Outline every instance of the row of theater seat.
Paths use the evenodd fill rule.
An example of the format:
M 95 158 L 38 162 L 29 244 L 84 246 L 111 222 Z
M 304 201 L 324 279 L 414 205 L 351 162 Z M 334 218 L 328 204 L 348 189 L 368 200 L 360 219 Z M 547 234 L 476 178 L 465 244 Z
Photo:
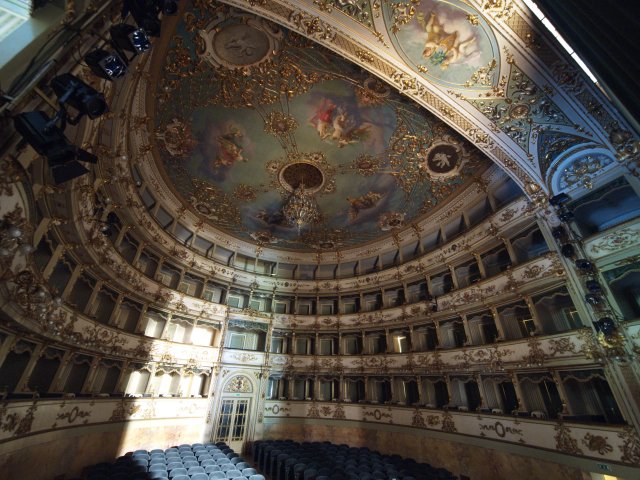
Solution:
M 190 445 L 185 444 L 164 450 L 158 449 L 149 451 L 145 450 L 138 450 L 118 458 L 114 463 L 103 463 L 91 466 L 85 469 L 85 480 L 242 480 L 266 480 L 261 475 L 224 443 L 212 444 L 201 444 L 197 443 Z
M 455 476 L 445 469 L 433 467 L 425 463 L 421 463 L 395 455 L 384 455 L 366 448 L 355 448 L 344 445 L 335 445 L 328 442 L 310 442 L 298 443 L 291 440 L 266 440 L 255 442 L 253 446 L 253 463 L 271 480 L 456 480 Z

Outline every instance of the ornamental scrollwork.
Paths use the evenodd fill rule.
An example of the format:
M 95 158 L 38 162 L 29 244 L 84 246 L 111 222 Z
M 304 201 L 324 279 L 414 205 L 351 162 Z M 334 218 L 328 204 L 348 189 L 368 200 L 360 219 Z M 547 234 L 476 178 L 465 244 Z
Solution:
M 578 443 L 576 439 L 571 436 L 571 429 L 561 422 L 560 422 L 554 426 L 555 433 L 554 438 L 556 442 L 556 450 L 573 455 L 581 455 L 583 454 L 582 450 L 578 447 Z
M 625 426 L 622 432 L 618 434 L 618 437 L 622 439 L 623 443 L 619 447 L 622 453 L 621 458 L 623 462 L 635 465 L 640 465 L 640 438 L 633 426 Z
M 295 11 L 290 15 L 289 19 L 295 26 L 300 31 L 307 36 L 319 40 L 329 41 L 332 42 L 338 33 L 331 26 L 317 17 L 302 11 Z
M 582 440 L 582 444 L 587 447 L 588 451 L 597 452 L 601 455 L 605 455 L 613 451 L 613 447 L 607 441 L 608 437 L 587 433 Z

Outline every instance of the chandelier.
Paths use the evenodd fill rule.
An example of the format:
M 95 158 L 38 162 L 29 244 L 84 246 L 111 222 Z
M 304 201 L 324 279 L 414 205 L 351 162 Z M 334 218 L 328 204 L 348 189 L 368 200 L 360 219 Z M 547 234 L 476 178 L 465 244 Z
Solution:
M 313 222 L 319 218 L 319 212 L 314 198 L 305 189 L 304 183 L 302 181 L 294 190 L 284 205 L 282 210 L 285 218 L 289 225 L 296 227 L 299 235 L 303 227 Z

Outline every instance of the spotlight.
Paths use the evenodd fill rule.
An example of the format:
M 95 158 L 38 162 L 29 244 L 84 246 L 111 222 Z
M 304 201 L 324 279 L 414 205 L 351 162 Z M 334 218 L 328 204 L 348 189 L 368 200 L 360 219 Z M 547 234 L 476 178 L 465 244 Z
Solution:
M 570 200 L 570 197 L 565 193 L 561 193 L 554 196 L 549 199 L 549 203 L 553 206 L 558 207 L 562 205 Z
M 602 288 L 598 281 L 594 280 L 588 280 L 586 283 L 586 287 L 589 292 L 594 293 L 600 293 L 602 292 Z
M 568 258 L 572 258 L 575 254 L 575 250 L 572 244 L 565 244 L 561 246 L 561 252 L 564 257 Z
M 596 328 L 600 331 L 606 336 L 611 335 L 616 329 L 614 321 L 609 317 L 604 317 L 595 322 Z
M 43 111 L 20 113 L 14 117 L 15 128 L 36 151 L 47 158 L 55 183 L 59 184 L 88 173 L 88 170 L 78 162 L 98 163 L 96 156 L 69 143 L 63 133 Z
M 586 294 L 584 298 L 586 302 L 592 305 L 598 305 L 601 303 L 601 299 L 598 295 L 592 294 Z
M 572 211 L 563 208 L 563 209 L 559 211 L 558 216 L 559 219 L 563 222 L 567 222 L 573 219 L 574 215 Z
M 113 25 L 110 29 L 110 35 L 113 43 L 120 53 L 121 52 L 128 51 L 133 53 L 132 59 L 136 55 L 145 52 L 151 48 L 151 44 L 147 35 L 144 29 L 135 27 L 124 23 Z
M 575 262 L 575 266 L 580 270 L 581 270 L 585 273 L 589 273 L 594 271 L 594 267 L 593 263 L 586 259 L 576 259 Z
M 120 222 L 116 214 L 111 211 L 107 216 L 106 221 L 98 221 L 101 225 L 99 229 L 100 232 L 103 236 L 108 237 L 112 236 L 114 232 L 114 226 Z
M 158 14 L 163 6 L 158 0 L 125 0 L 123 5 L 122 18 L 125 18 L 130 11 L 137 25 L 145 31 L 147 35 L 158 37 L 160 34 L 161 28 L 161 24 L 158 18 Z
M 85 61 L 92 71 L 93 73 L 102 78 L 109 80 L 122 77 L 127 72 L 127 63 L 116 52 L 110 52 L 100 49 L 89 52 L 85 57 Z
M 565 228 L 562 226 L 558 226 L 552 229 L 552 236 L 557 240 L 561 239 L 564 235 L 565 237 L 566 232 Z
M 176 1 L 168 0 L 158 0 L 157 3 L 161 10 L 163 15 L 170 16 L 177 14 L 178 6 Z
M 60 104 L 64 105 L 67 104 L 74 108 L 78 113 L 75 118 L 67 118 L 68 122 L 73 125 L 77 124 L 82 116 L 87 115 L 92 119 L 94 119 L 109 111 L 103 95 L 78 78 L 71 74 L 65 73 L 54 78 L 50 84 L 58 97 Z

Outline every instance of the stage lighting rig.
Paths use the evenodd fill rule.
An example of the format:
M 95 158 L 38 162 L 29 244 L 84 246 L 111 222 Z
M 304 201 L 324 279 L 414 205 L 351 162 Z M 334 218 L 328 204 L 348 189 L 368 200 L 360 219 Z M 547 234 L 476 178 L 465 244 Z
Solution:
M 46 157 L 56 184 L 60 184 L 85 174 L 90 171 L 78 162 L 97 163 L 96 156 L 74 145 L 70 144 L 60 128 L 56 127 L 56 120 L 49 117 L 42 111 L 34 111 L 19 114 L 14 117 L 15 128 L 30 145 L 35 149 L 37 153 Z
M 85 55 L 85 61 L 92 71 L 93 73 L 102 78 L 110 80 L 124 76 L 127 70 L 127 62 L 121 58 L 119 54 L 114 52 L 110 52 L 102 49 L 96 49 Z
M 151 44 L 145 30 L 131 25 L 122 23 L 114 25 L 110 28 L 110 35 L 113 44 L 123 58 L 126 58 L 124 52 L 130 52 L 134 55 L 126 59 L 129 60 L 139 54 L 149 50 L 151 48 Z
M 83 116 L 86 115 L 93 119 L 97 118 L 107 112 L 108 108 L 103 94 L 97 91 L 81 80 L 69 73 L 65 73 L 54 78 L 50 84 L 57 96 L 62 109 L 62 113 L 56 116 L 64 115 L 64 120 L 72 125 L 76 125 Z M 74 118 L 70 118 L 67 114 L 65 104 L 73 107 L 78 113 Z M 64 126 L 60 128 L 64 131 Z

